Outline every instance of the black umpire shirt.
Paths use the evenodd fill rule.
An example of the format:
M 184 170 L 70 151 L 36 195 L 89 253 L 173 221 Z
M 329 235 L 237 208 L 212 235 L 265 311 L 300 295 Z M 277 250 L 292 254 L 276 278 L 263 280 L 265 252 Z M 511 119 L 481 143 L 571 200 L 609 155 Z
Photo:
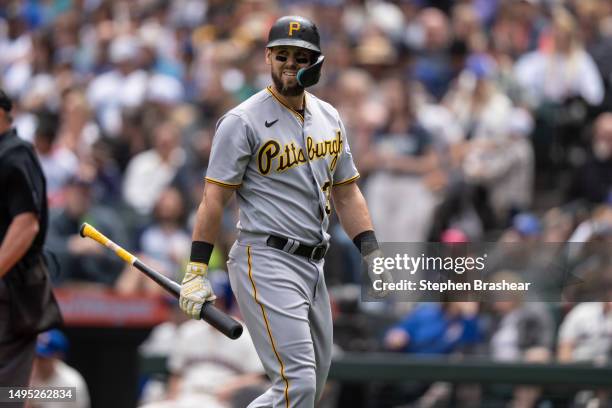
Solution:
M 38 215 L 40 229 L 31 246 L 20 262 L 26 265 L 34 262 L 41 253 L 47 231 L 48 217 L 48 210 L 46 196 L 46 184 L 43 172 L 32 145 L 22 140 L 17 136 L 16 131 L 13 129 L 0 135 L 0 242 L 3 240 L 11 223 L 16 216 L 25 212 L 32 212 Z

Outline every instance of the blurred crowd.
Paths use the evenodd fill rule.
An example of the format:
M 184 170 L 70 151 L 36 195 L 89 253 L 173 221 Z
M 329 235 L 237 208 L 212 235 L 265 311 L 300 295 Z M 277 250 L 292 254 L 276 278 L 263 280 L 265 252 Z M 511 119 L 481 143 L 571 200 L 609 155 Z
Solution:
M 159 293 L 159 288 L 97 244 L 78 236 L 79 225 L 85 220 L 178 282 L 189 252 L 191 223 L 201 195 L 216 120 L 226 111 L 271 83 L 263 57 L 269 26 L 282 14 L 299 14 L 311 18 L 319 27 L 326 59 L 320 83 L 310 91 L 340 110 L 379 240 L 389 242 L 610 242 L 612 235 L 612 3 L 604 0 L 269 0 L 24 0 L 3 2 L 0 12 L 0 86 L 15 100 L 14 123 L 21 137 L 34 143 L 47 178 L 51 213 L 48 246 L 57 256 L 61 271 L 53 278 L 57 286 L 78 282 L 116 288 L 119 293 Z M 387 325 L 363 323 L 370 311 L 355 305 L 353 285 L 360 281 L 360 257 L 337 223 L 331 227 L 334 238 L 327 262 L 327 279 L 336 305 L 337 341 L 343 349 L 449 353 L 465 343 L 486 343 L 493 358 L 538 361 L 607 358 L 612 344 L 612 320 L 606 302 L 549 310 L 519 301 L 496 305 L 489 310 L 472 306 L 419 305 L 406 312 L 397 304 Z M 236 207 L 228 208 L 210 268 L 224 269 L 225 255 L 235 235 Z M 482 334 L 471 325 L 472 316 L 500 316 Z M 453 341 L 431 344 L 456 324 L 461 321 L 460 335 Z M 515 398 L 537 398 L 537 389 L 520 390 Z M 612 274 L 608 257 L 597 265 Z M 542 333 L 529 326 L 534 320 Z

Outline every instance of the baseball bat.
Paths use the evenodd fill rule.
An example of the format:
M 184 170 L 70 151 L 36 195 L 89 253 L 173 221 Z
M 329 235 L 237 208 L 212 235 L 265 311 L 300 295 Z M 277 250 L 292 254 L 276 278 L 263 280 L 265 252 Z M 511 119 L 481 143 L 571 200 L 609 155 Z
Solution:
M 118 256 L 126 262 L 132 265 L 141 271 L 176 298 L 180 298 L 180 285 L 142 262 L 138 258 L 115 243 L 88 223 L 84 223 L 79 230 L 81 237 L 88 237 L 112 250 Z M 231 339 L 236 339 L 240 337 L 244 329 L 241 324 L 217 308 L 210 302 L 205 302 L 201 311 L 200 318 L 208 323 L 225 335 Z

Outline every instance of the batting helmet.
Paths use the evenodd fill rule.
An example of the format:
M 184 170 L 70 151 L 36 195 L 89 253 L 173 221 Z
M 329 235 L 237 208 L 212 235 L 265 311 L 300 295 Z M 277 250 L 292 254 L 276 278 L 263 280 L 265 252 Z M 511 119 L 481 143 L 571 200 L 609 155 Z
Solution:
M 300 85 L 306 87 L 311 86 L 317 83 L 320 77 L 321 68 L 324 60 L 320 47 L 320 37 L 316 25 L 306 18 L 299 16 L 285 16 L 278 19 L 273 25 L 270 30 L 268 39 L 267 48 L 279 46 L 293 46 L 307 49 L 316 53 L 316 61 L 311 65 L 305 68 L 300 69 L 297 74 L 297 80 Z

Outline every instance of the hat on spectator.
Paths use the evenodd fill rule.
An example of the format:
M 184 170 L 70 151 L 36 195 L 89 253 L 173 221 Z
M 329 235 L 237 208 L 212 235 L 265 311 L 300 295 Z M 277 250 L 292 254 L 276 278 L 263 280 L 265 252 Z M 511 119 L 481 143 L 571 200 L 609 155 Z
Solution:
M 526 236 L 534 236 L 540 234 L 542 229 L 540 220 L 534 214 L 528 213 L 520 213 L 513 217 L 512 226 L 520 235 Z
M 66 353 L 68 349 L 68 341 L 62 332 L 56 329 L 41 333 L 37 338 L 36 351 L 37 355 L 41 357 L 52 357 Z

